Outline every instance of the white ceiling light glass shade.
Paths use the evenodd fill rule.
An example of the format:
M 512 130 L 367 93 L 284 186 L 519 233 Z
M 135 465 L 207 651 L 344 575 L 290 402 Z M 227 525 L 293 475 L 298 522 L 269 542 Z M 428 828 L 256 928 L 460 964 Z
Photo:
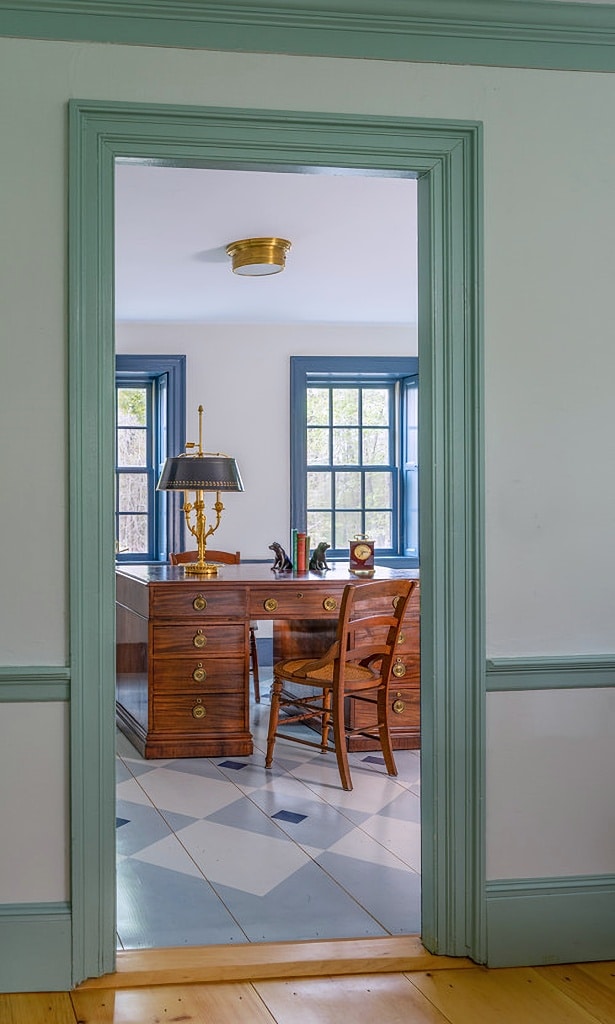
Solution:
M 226 252 L 231 258 L 233 272 L 240 276 L 268 276 L 281 272 L 285 266 L 286 256 L 291 247 L 291 242 L 285 239 L 276 237 L 260 237 L 243 239 L 229 243 L 226 248 Z

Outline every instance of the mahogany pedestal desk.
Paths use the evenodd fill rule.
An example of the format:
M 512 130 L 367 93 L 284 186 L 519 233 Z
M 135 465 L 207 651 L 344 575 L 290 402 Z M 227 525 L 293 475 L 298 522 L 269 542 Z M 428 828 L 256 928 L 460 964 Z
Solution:
M 252 754 L 253 744 L 249 722 L 249 620 L 274 620 L 274 660 L 324 651 L 333 639 L 344 585 L 366 581 L 349 573 L 347 563 L 336 563 L 327 573 L 275 574 L 269 564 L 221 565 L 217 576 L 186 575 L 183 566 L 120 566 L 116 571 L 117 725 L 145 758 L 211 757 Z M 419 588 L 415 588 L 409 607 L 391 684 L 391 725 L 396 748 L 420 747 Z M 374 578 L 418 578 L 418 570 L 377 568 Z M 351 749 L 371 749 L 372 741 L 358 738 Z M 369 706 L 360 714 L 371 714 Z M 353 727 L 364 722 L 353 719 Z

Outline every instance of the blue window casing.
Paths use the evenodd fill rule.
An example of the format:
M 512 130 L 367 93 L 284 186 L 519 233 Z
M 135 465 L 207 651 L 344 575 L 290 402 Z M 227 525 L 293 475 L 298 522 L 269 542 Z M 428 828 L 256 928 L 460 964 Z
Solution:
M 149 509 L 148 552 L 144 554 L 117 552 L 116 557 L 117 562 L 166 562 L 169 551 L 182 550 L 184 546 L 184 521 L 180 511 L 181 493 L 155 492 L 155 485 L 166 457 L 181 453 L 185 447 L 186 405 L 185 401 L 186 357 L 182 355 L 118 355 L 116 357 L 116 386 L 147 386 L 149 398 L 147 428 L 151 433 L 148 439 L 149 450 L 153 453 L 151 473 L 155 476 L 154 485 L 150 492 L 152 498 Z
M 392 549 L 376 549 L 376 559 L 381 564 L 402 567 L 419 567 L 417 433 L 418 357 L 339 357 L 295 356 L 290 359 L 290 451 L 291 469 L 290 528 L 305 531 L 307 526 L 307 389 L 314 384 L 367 386 L 372 385 L 394 385 L 394 405 L 393 418 L 395 435 L 394 480 L 394 545 Z M 333 559 L 347 560 L 349 551 L 333 548 L 328 554 Z

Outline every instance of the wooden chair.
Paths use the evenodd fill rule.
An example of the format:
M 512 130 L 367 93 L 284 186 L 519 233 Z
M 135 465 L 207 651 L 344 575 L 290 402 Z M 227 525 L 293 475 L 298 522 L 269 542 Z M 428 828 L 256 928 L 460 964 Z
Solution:
M 295 658 L 275 663 L 267 743 L 266 768 L 271 768 L 276 737 L 318 748 L 323 752 L 334 749 L 342 785 L 345 790 L 353 790 L 347 755 L 347 738 L 353 734 L 379 739 L 388 775 L 397 775 L 388 720 L 388 685 L 404 615 L 416 581 L 397 579 L 346 585 L 343 593 L 335 641 L 320 658 Z M 346 700 L 361 700 L 376 707 L 376 725 L 349 730 L 345 726 L 345 704 Z M 285 727 L 317 719 L 320 727 L 320 743 L 290 733 Z M 310 688 L 309 695 L 302 697 L 284 689 L 285 684 Z M 280 722 L 280 712 L 290 708 L 290 714 Z M 333 744 L 329 742 L 330 728 L 333 733 Z
M 255 702 L 260 703 L 260 688 L 258 658 L 255 631 L 258 627 L 257 622 L 250 622 L 249 636 L 250 652 L 250 667 L 252 672 Z M 223 564 L 240 564 L 240 551 L 230 552 L 206 548 L 206 560 Z M 172 565 L 183 564 L 196 561 L 198 557 L 198 550 L 188 550 L 183 552 L 169 553 L 169 560 Z

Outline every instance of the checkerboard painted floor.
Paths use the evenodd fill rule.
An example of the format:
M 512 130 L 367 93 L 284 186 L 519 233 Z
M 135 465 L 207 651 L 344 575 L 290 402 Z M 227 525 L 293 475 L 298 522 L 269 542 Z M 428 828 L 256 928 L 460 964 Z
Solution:
M 420 780 L 419 751 L 396 751 L 398 778 L 388 778 L 379 752 L 350 754 L 354 790 L 348 793 L 341 789 L 334 756 L 277 739 L 273 769 L 264 769 L 269 684 L 264 682 L 262 703 L 250 709 L 255 748 L 253 756 L 145 761 L 120 732 L 117 737 L 117 879 L 118 945 L 119 949 L 412 934 L 420 933 Z

